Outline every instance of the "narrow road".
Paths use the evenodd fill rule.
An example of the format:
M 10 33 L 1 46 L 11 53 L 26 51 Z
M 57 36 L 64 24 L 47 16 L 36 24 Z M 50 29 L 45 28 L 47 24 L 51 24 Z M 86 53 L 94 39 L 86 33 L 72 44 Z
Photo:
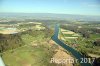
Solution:
M 78 58 L 78 60 L 81 65 L 82 66 L 93 66 L 89 63 L 81 63 L 82 61 L 81 57 L 82 58 L 84 58 L 79 52 L 71 47 L 70 47 L 66 44 L 65 44 L 60 40 L 58 38 L 59 30 L 59 26 L 58 23 L 55 27 L 55 31 L 53 37 L 52 35 L 52 40 L 53 40 L 59 45 L 63 48 L 70 52 L 77 60 Z

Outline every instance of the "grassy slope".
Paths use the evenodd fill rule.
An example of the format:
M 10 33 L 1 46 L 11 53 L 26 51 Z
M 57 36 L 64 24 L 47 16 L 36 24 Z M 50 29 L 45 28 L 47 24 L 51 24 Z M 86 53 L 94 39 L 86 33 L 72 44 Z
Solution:
M 9 51 L 7 51 L 7 52 L 3 54 L 3 58 L 6 64 L 12 66 L 24 66 L 28 64 L 30 65 L 31 64 L 32 66 L 36 65 L 34 66 L 41 66 L 39 65 L 44 66 L 49 66 L 50 64 L 49 65 L 50 57 L 51 57 L 50 53 L 53 53 L 49 50 L 46 50 L 48 49 L 42 46 L 35 47 L 29 46 L 25 46 L 27 47 L 23 47 L 19 49 L 13 50 L 13 52 Z M 48 52 L 43 52 L 46 51 Z
M 52 64 L 49 63 L 51 56 L 52 58 L 53 52 L 54 49 L 51 49 L 48 44 L 47 41 L 47 39 L 49 39 L 49 37 L 47 38 L 44 38 L 45 34 L 44 32 L 40 32 L 42 33 L 34 36 L 33 36 L 29 34 L 25 34 L 21 36 L 22 39 L 25 44 L 25 45 L 12 50 L 9 50 L 3 53 L 3 58 L 6 65 L 11 66 L 26 66 L 30 65 L 35 66 L 33 65 L 38 66 L 52 66 L 50 65 L 54 66 L 56 65 Z M 32 46 L 32 44 L 36 44 L 35 43 L 39 46 Z

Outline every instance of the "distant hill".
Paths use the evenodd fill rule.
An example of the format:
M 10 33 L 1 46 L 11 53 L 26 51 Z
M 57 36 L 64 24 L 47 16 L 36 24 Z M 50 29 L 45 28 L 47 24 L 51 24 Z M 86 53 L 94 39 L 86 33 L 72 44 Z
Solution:
M 41 19 L 45 20 L 43 19 L 48 20 L 55 20 L 53 19 L 60 20 L 72 20 L 85 21 L 100 21 L 100 16 L 93 16 L 83 15 L 79 15 L 65 14 L 60 14 L 46 13 L 0 13 L 0 17 L 8 17 L 12 18 L 10 17 L 14 18 L 12 17 L 20 18 L 24 18 L 37 19 Z

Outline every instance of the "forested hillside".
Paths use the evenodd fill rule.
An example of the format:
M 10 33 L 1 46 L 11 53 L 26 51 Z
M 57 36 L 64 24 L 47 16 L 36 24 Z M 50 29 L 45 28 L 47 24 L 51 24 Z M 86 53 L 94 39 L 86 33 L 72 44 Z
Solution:
M 15 34 L 0 34 L 0 52 L 2 52 L 8 50 L 8 49 L 14 49 L 14 48 L 20 47 L 20 46 L 24 45 L 26 42 L 28 43 L 28 41 L 24 40 L 24 39 L 26 39 L 26 38 L 30 40 L 30 39 L 32 39 L 32 41 L 34 41 L 34 39 L 32 39 L 32 37 L 38 37 L 39 35 L 43 35 L 43 37 L 41 36 L 39 37 L 46 38 L 50 36 L 50 33 L 52 33 L 52 31 L 50 31 L 49 29 L 40 30 L 38 31 L 38 30 L 34 30 L 34 29 L 33 30 L 27 30 L 27 31 L 19 32 L 19 33 L 15 33 Z M 26 35 L 29 35 L 27 38 Z M 29 36 L 31 36 L 30 38 Z M 24 39 L 23 39 L 24 36 Z M 30 42 L 30 41 L 29 42 Z

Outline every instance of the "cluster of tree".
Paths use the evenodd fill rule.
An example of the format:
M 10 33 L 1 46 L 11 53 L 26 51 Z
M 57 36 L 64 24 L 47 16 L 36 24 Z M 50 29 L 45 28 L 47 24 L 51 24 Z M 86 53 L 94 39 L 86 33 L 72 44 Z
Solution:
M 25 24 L 20 24 L 18 27 L 19 29 L 24 28 L 30 28 L 36 25 L 37 24 L 29 23 L 30 24 L 27 23 Z
M 100 39 L 96 39 L 98 40 L 94 41 L 94 45 L 96 46 L 100 46 Z
M 0 34 L 0 52 L 1 52 L 5 51 L 9 49 L 13 49 L 22 45 L 23 45 L 22 39 L 21 38 L 19 34 Z
M 74 32 L 82 34 L 83 37 L 88 38 L 90 37 L 90 35 L 88 31 L 86 29 L 82 28 L 78 28 L 78 26 L 76 25 L 71 25 L 67 26 L 65 25 L 61 25 L 62 28 L 73 31 Z
M 86 38 L 90 38 L 90 33 L 86 30 L 87 29 L 81 28 L 77 31 L 82 34 L 82 36 Z
M 94 33 L 100 33 L 100 29 L 95 28 L 91 28 L 90 31 L 92 31 Z

